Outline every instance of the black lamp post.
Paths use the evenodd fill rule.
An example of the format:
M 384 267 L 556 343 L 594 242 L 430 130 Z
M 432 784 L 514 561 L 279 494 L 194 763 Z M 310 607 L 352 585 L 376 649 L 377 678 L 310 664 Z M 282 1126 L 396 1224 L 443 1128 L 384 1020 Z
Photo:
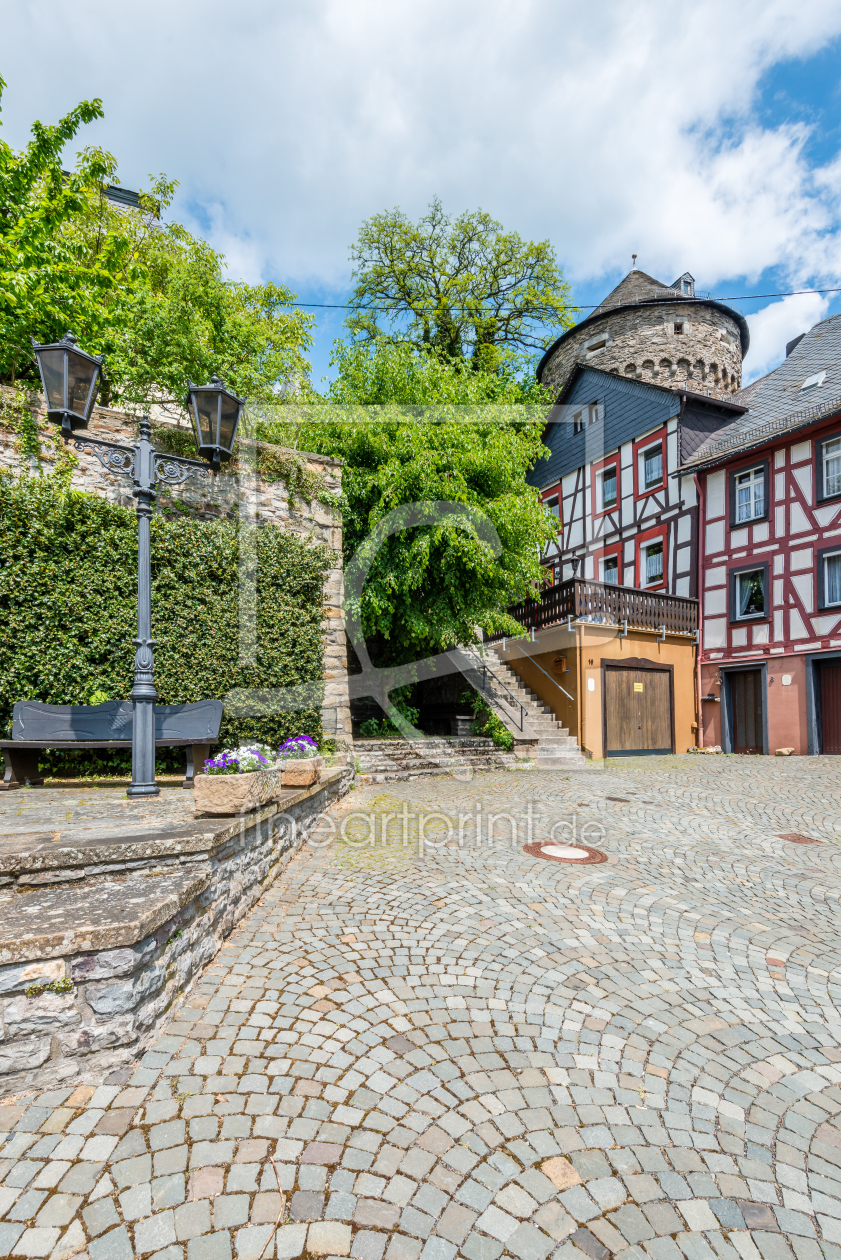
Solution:
M 234 397 L 215 376 L 209 386 L 190 385 L 186 402 L 195 426 L 198 451 L 210 464 L 157 452 L 151 445 L 151 425 L 146 414 L 139 421 L 140 439 L 131 447 L 76 435 L 74 430 L 86 428 L 98 389 L 102 357 L 92 357 L 77 348 L 75 337 L 68 332 L 61 342 L 50 345 L 33 344 L 47 403 L 48 418 L 61 422 L 62 436 L 77 449 L 95 454 L 106 471 L 122 473 L 133 478 L 138 520 L 138 626 L 134 664 L 132 747 L 132 782 L 126 793 L 130 797 L 155 796 L 160 790 L 155 781 L 155 730 L 154 643 L 151 637 L 151 566 L 150 525 L 156 483 L 182 484 L 191 477 L 210 478 L 231 455 L 244 400 Z

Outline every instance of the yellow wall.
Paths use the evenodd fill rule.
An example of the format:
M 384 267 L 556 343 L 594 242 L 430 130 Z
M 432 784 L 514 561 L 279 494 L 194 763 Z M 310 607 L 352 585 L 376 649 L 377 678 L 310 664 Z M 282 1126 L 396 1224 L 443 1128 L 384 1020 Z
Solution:
M 603 695 L 602 660 L 640 658 L 657 664 L 674 666 L 674 701 L 675 751 L 681 753 L 696 745 L 696 712 L 695 647 L 684 638 L 669 635 L 664 642 L 658 642 L 655 635 L 631 631 L 622 639 L 615 628 L 580 623 L 570 631 L 557 627 L 541 632 L 533 642 L 507 640 L 505 652 L 497 648 L 500 656 L 539 697 L 577 740 L 585 754 L 597 758 L 603 757 Z M 565 656 L 569 672 L 562 672 L 556 661 Z M 562 695 L 561 686 L 571 699 Z

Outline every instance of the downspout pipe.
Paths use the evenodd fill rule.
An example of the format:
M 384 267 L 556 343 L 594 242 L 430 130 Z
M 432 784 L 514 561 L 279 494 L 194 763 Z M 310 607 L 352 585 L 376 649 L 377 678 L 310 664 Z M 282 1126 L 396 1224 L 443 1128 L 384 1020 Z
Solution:
M 705 500 L 701 489 L 699 473 L 694 473 L 693 478 L 695 483 L 698 506 L 698 541 L 696 569 L 698 584 L 698 619 L 696 654 L 696 695 L 697 747 L 704 748 L 704 737 L 702 717 L 701 684 L 701 659 L 703 626 L 702 611 L 702 602 L 703 598 L 702 581 L 703 571 L 702 560 L 705 544 Z

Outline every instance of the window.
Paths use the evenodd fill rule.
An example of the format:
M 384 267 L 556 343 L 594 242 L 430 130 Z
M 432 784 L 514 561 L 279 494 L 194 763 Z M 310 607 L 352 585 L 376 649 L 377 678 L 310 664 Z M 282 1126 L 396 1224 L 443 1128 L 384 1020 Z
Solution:
M 836 438 L 829 441 L 824 442 L 822 446 L 823 472 L 823 491 L 825 497 L 841 493 L 841 438 Z
M 644 546 L 644 579 L 645 585 L 649 585 L 662 582 L 663 578 L 663 540 Z
M 761 617 L 765 616 L 765 577 L 763 568 L 736 574 L 736 616 L 740 619 L 744 618 Z
M 559 497 L 556 495 L 544 501 L 544 506 L 547 512 L 557 520 L 559 520 L 560 515 L 559 506 Z
M 589 404 L 588 411 L 588 425 L 594 424 L 598 419 L 598 403 Z
M 617 464 L 610 464 L 595 472 L 595 500 L 594 511 L 599 514 L 616 507 L 617 501 Z
M 681 322 L 676 322 L 674 325 L 674 335 L 682 335 L 684 331 L 684 324 Z
M 663 463 L 662 444 L 658 443 L 642 452 L 641 458 L 643 475 L 642 479 L 644 489 L 648 490 L 660 485 L 663 479 Z
M 617 470 L 615 464 L 604 470 L 601 475 L 602 493 L 602 504 L 605 509 L 616 505 L 617 500 Z
M 606 337 L 600 340 L 590 344 L 587 348 L 588 353 L 592 353 L 605 347 L 607 343 Z
M 817 551 L 817 569 L 818 607 L 822 609 L 838 609 L 841 605 L 841 550 L 836 546 Z
M 806 391 L 816 387 L 821 386 L 826 376 L 826 371 L 822 371 L 806 378 L 800 388 L 800 392 Z
M 832 555 L 823 557 L 824 573 L 824 607 L 841 605 L 841 553 L 836 553 Z
M 583 412 L 577 412 L 573 418 L 573 433 L 577 434 L 583 431 L 584 427 L 584 421 Z
M 753 522 L 768 519 L 769 511 L 768 493 L 769 479 L 769 460 L 764 460 L 753 466 L 735 468 L 728 473 L 728 491 L 729 523 L 730 529 L 737 529 Z
M 601 560 L 601 581 L 605 583 L 618 585 L 619 581 L 618 570 L 618 555 L 614 555 L 605 557 Z
M 736 474 L 736 523 L 748 522 L 765 516 L 765 467 L 760 467 Z

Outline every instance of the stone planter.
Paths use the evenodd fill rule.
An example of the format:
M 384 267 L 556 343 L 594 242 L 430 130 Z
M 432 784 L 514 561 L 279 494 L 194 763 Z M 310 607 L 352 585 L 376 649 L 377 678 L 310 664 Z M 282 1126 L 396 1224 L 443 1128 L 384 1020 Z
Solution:
M 323 761 L 322 757 L 311 757 L 313 758 L 287 759 L 284 764 L 282 782 L 283 788 L 307 787 L 320 782 L 322 773 Z
M 195 776 L 195 807 L 197 812 L 215 815 L 234 815 L 244 813 L 275 801 L 281 792 L 281 772 L 277 767 L 243 774 L 228 774 L 210 775 L 203 773 Z

